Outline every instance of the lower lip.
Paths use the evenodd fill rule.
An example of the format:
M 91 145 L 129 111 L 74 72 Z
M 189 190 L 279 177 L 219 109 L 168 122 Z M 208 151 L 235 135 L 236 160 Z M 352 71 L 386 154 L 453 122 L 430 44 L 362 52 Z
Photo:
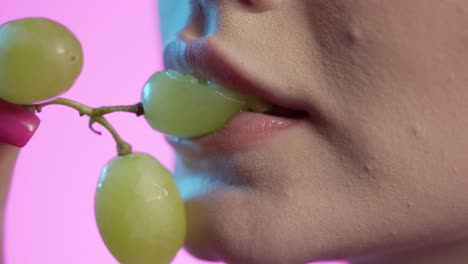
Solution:
M 305 118 L 288 118 L 275 116 L 252 112 L 242 112 L 237 114 L 221 129 L 208 135 L 193 139 L 179 139 L 169 138 L 169 142 L 177 144 L 181 143 L 198 144 L 215 147 L 235 148 L 244 146 L 247 144 L 252 144 L 260 140 L 272 137 L 279 134 L 283 133 L 287 130 L 305 121 Z

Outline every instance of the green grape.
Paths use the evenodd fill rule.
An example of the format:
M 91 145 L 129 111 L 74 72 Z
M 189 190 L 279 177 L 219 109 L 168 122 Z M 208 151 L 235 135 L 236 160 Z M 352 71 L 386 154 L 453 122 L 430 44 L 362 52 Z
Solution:
M 257 112 L 265 112 L 272 109 L 272 104 L 271 104 L 267 102 L 263 99 L 256 97 L 252 96 L 248 96 L 246 97 L 247 105 L 247 109 L 248 111 Z
M 80 42 L 76 38 L 69 30 L 59 23 L 43 18 L 25 18 L 8 22 L 0 26 L 0 98 L 15 104 L 31 104 L 53 98 L 69 90 L 81 71 L 83 64 L 83 54 Z
M 227 121 L 239 112 L 247 109 L 248 103 L 245 95 L 224 88 L 211 82 L 199 80 L 190 75 L 184 75 L 175 71 L 166 71 L 164 72 L 158 72 L 151 77 L 144 87 L 142 94 L 142 101 L 146 119 L 153 128 L 161 132 L 175 136 L 187 138 L 195 137 L 210 133 L 222 128 Z
M 186 220 L 185 209 L 182 199 L 170 172 L 151 156 L 144 153 L 133 153 L 128 155 L 117 157 L 108 162 L 102 172 L 95 198 L 95 215 L 100 234 L 109 250 L 121 264 L 150 264 L 169 263 L 183 245 L 186 231 Z

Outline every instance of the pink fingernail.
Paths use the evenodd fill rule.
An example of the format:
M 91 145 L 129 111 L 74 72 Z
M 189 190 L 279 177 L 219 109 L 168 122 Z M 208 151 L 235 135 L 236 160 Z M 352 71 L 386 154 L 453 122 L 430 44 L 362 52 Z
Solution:
M 13 104 L 0 100 L 0 142 L 6 143 L 18 147 L 24 147 L 29 141 L 34 134 L 38 127 L 40 123 L 40 119 L 35 115 L 23 107 L 18 105 Z

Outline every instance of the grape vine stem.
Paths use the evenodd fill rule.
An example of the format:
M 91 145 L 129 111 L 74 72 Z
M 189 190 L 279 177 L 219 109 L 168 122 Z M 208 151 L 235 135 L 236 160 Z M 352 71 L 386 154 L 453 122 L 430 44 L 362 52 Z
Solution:
M 114 128 L 104 117 L 104 115 L 116 112 L 126 112 L 133 113 L 139 116 L 144 114 L 143 105 L 139 103 L 132 105 L 106 106 L 95 108 L 90 107 L 75 101 L 69 99 L 63 98 L 58 98 L 51 101 L 44 103 L 31 106 L 37 110 L 37 112 L 41 112 L 43 107 L 51 105 L 60 105 L 67 106 L 76 110 L 79 112 L 80 116 L 86 115 L 90 118 L 89 123 L 89 128 L 94 132 L 100 135 L 102 133 L 94 129 L 93 125 L 97 123 L 107 129 L 113 137 L 117 145 L 117 151 L 119 156 L 127 155 L 132 153 L 132 149 L 131 145 L 120 137 L 120 136 Z

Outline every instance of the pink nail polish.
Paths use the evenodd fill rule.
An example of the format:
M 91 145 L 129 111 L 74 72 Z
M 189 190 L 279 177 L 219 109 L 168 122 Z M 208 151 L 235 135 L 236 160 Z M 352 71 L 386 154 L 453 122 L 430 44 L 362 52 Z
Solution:
M 24 147 L 34 134 L 38 127 L 40 123 L 40 119 L 31 112 L 21 106 L 12 104 L 4 101 L 0 99 L 0 142 L 6 143 L 15 146 L 20 147 Z

